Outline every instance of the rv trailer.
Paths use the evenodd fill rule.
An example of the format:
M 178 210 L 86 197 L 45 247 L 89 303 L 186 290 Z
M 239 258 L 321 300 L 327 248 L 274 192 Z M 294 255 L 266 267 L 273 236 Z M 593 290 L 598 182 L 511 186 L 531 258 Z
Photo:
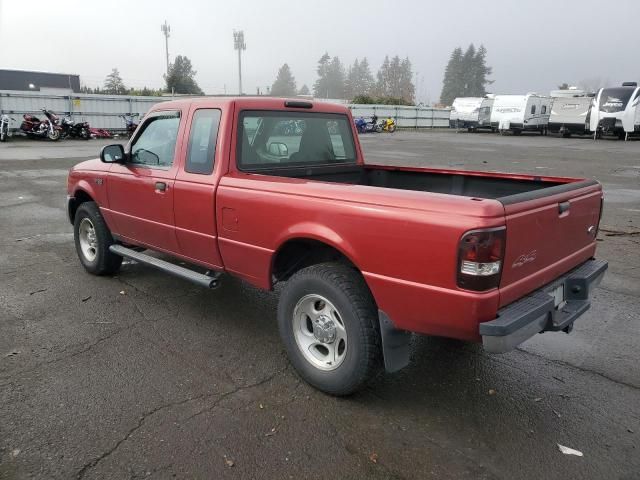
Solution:
M 495 95 L 493 107 L 491 114 L 491 127 L 501 132 L 510 131 L 517 135 L 524 131 L 536 131 L 542 134 L 546 134 L 551 107 L 551 98 L 533 93 L 529 93 L 525 95 Z
M 565 137 L 569 137 L 572 135 L 589 135 L 592 133 L 590 129 L 590 117 L 593 101 L 593 96 L 578 96 L 574 97 L 566 97 L 554 98 L 548 123 L 548 132 L 559 134 Z
M 596 138 L 603 135 L 615 135 L 624 140 L 629 134 L 640 130 L 640 124 L 638 121 L 638 107 L 640 92 L 636 82 L 624 82 L 621 87 L 603 88 L 599 90 L 595 98 L 594 104 L 590 120 L 590 130 L 593 131 Z
M 483 97 L 459 97 L 454 100 L 451 111 L 450 120 L 450 128 L 462 129 L 466 128 L 471 132 L 481 128 L 491 129 L 490 118 L 492 106 L 494 100 L 490 95 Z

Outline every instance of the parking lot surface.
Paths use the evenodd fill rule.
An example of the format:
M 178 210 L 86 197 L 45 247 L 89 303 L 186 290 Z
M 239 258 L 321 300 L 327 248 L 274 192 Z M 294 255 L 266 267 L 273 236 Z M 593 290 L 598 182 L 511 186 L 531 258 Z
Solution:
M 595 178 L 604 184 L 606 199 L 598 256 L 610 262 L 606 278 L 594 296 L 592 309 L 578 321 L 572 334 L 543 334 L 505 355 L 487 355 L 480 346 L 436 338 L 415 337 L 411 366 L 393 375 L 382 375 L 362 393 L 344 399 L 331 398 L 302 383 L 287 362 L 276 328 L 277 292 L 264 293 L 228 276 L 217 290 L 209 291 L 137 264 L 127 263 L 116 277 L 95 277 L 85 273 L 76 257 L 71 226 L 65 217 L 66 173 L 78 161 L 95 156 L 106 141 L 33 142 L 14 138 L 0 149 L 0 479 L 244 478 L 501 479 L 639 479 L 640 467 L 640 142 L 461 133 L 434 131 L 361 136 L 368 163 L 505 171 Z M 558 444 L 581 451 L 583 457 L 561 454 Z

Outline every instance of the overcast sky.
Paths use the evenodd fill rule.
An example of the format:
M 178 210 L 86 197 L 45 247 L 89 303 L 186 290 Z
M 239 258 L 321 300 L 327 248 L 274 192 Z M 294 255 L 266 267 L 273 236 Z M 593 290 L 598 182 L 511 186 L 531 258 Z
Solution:
M 317 60 L 325 51 L 347 63 L 366 55 L 375 72 L 386 54 L 410 57 L 416 73 L 418 101 L 437 101 L 441 89 L 443 71 L 453 47 L 484 44 L 488 50 L 488 64 L 493 67 L 495 83 L 488 88 L 495 93 L 548 92 L 560 83 L 605 82 L 612 84 L 640 79 L 640 63 L 636 55 L 640 46 L 640 0 L 595 1 L 541 0 L 428 1 L 268 0 L 176 0 L 42 1 L 0 0 L 0 68 L 48 71 L 80 74 L 83 84 L 100 87 L 111 68 L 118 67 L 127 86 L 162 87 L 165 68 L 164 39 L 159 27 L 166 18 L 170 24 L 169 55 L 188 55 L 198 73 L 196 79 L 207 94 L 237 93 L 237 58 L 233 49 L 233 29 L 244 29 L 247 48 L 243 56 L 243 84 L 245 93 L 254 93 L 272 83 L 279 67 L 287 61 L 299 85 L 313 85 Z

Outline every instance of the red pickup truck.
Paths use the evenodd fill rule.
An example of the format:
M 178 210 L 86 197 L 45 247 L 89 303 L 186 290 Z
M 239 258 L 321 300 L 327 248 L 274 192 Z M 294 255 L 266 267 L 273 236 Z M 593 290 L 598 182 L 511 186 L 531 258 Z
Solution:
M 146 116 L 127 145 L 104 146 L 99 159 L 82 162 L 71 169 L 68 179 L 68 215 L 73 226 L 77 253 L 86 270 L 99 276 L 117 272 L 124 256 L 212 289 L 218 285 L 224 273 L 235 275 L 260 288 L 269 289 L 284 281 L 277 314 L 280 333 L 293 366 L 306 381 L 325 392 L 341 396 L 358 390 L 384 366 L 390 372 L 404 367 L 409 361 L 410 332 L 481 342 L 489 353 L 507 352 L 540 331 L 571 331 L 575 320 L 590 307 L 589 294 L 602 278 L 608 263 L 593 259 L 603 199 L 601 184 L 592 180 L 513 174 L 366 165 L 349 110 L 342 106 L 298 100 L 241 97 L 188 99 L 157 104 Z

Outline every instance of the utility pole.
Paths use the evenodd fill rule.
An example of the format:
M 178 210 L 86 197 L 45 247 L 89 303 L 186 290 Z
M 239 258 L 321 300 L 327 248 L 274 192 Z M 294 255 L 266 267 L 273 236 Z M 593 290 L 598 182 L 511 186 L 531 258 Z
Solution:
M 168 78 L 169 72 L 169 56 L 168 43 L 168 39 L 170 35 L 170 26 L 167 22 L 166 19 L 163 25 L 161 25 L 161 31 L 165 37 L 165 41 L 166 61 L 166 74 Z
M 242 95 L 242 80 L 241 57 L 242 51 L 246 49 L 246 45 L 244 41 L 244 34 L 243 30 L 237 31 L 234 30 L 233 34 L 234 38 L 234 49 L 238 51 L 238 63 L 239 85 L 239 95 Z

